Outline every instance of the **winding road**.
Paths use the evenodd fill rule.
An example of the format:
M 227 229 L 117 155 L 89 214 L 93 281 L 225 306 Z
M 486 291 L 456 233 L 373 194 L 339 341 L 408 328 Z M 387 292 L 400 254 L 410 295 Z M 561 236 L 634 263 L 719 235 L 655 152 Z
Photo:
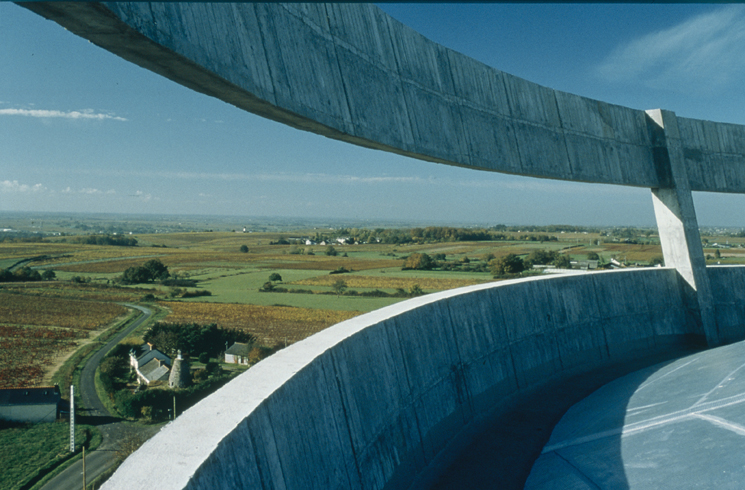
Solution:
M 118 444 L 121 439 L 135 429 L 130 425 L 125 425 L 121 420 L 108 412 L 96 393 L 94 379 L 96 369 L 107 353 L 117 344 L 151 317 L 153 312 L 149 309 L 141 306 L 130 304 L 124 304 L 128 307 L 141 311 L 142 315 L 129 326 L 115 336 L 88 360 L 83 368 L 78 388 L 85 409 L 78 408 L 78 414 L 83 411 L 87 419 L 86 423 L 97 426 L 102 433 L 103 441 L 97 449 L 86 454 L 86 480 L 89 482 L 116 463 Z M 83 460 L 78 460 L 43 486 L 41 490 L 78 490 L 82 487 L 83 475 Z M 143 432 L 143 436 L 148 437 L 159 430 L 160 425 L 151 427 L 137 427 L 137 432 Z

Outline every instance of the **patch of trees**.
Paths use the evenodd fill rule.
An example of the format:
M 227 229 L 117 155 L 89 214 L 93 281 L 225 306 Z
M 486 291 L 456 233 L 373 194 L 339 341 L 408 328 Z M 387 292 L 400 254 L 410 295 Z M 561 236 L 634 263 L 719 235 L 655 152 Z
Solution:
M 588 233 L 600 231 L 600 228 L 568 225 L 522 225 L 508 226 L 501 224 L 490 228 L 489 230 L 509 232 L 526 232 L 535 233 L 539 232 L 552 233 L 559 233 L 563 232 L 568 233 Z
M 513 274 L 517 274 L 525 270 L 525 265 L 522 259 L 518 256 L 514 254 L 507 254 L 509 255 L 494 259 L 489 263 L 491 272 L 496 276 L 500 276 Z
M 102 245 L 121 246 L 132 247 L 137 246 L 138 241 L 134 238 L 121 235 L 93 235 L 85 237 L 78 237 L 75 242 L 84 244 L 95 245 Z
M 540 250 L 536 250 L 532 252 L 528 255 L 524 261 L 525 268 L 532 268 L 533 265 L 546 265 L 553 264 L 559 258 L 560 254 L 556 251 L 547 251 L 542 249 Z
M 224 350 L 226 343 L 231 346 L 234 342 L 247 343 L 255 343 L 256 339 L 250 333 L 238 330 L 221 328 L 214 324 L 204 325 L 196 324 L 170 323 L 156 322 L 143 336 L 144 341 L 151 343 L 159 350 L 169 355 L 174 354 L 179 350 L 184 354 L 196 357 L 205 351 L 210 357 L 215 357 Z
M 197 287 L 197 281 L 192 279 L 169 278 L 165 280 L 161 281 L 163 285 L 167 286 L 176 287 Z
M 112 393 L 118 390 L 125 388 L 126 384 L 135 380 L 135 374 L 130 370 L 129 361 L 129 351 L 131 346 L 124 344 L 117 344 L 105 357 L 101 362 L 99 366 L 99 378 L 103 387 L 107 393 Z
M 436 267 L 438 263 L 431 257 L 425 253 L 412 253 L 406 259 L 402 268 L 402 270 L 430 270 Z
M 531 241 L 533 242 L 537 241 L 542 243 L 547 242 L 555 242 L 559 240 L 556 236 L 540 235 L 522 235 L 518 237 L 518 240 L 525 241 Z
M 488 260 L 484 261 L 470 261 L 466 256 L 465 260 L 446 262 L 439 262 L 439 269 L 443 271 L 477 272 L 489 272 Z
M 6 242 L 11 243 L 39 243 L 44 241 L 44 237 L 36 233 L 19 231 L 17 232 L 0 232 L 0 243 Z
M 127 389 L 118 390 L 112 395 L 117 409 L 121 415 L 127 418 L 144 418 L 152 420 L 166 420 L 170 417 L 175 398 L 179 413 L 189 408 L 227 383 L 234 375 L 217 373 L 213 376 L 187 388 L 175 390 L 151 389 L 146 389 L 133 393 Z
M 436 254 L 432 257 L 425 253 L 412 253 L 405 260 L 402 270 L 432 270 L 451 271 L 474 272 L 489 272 L 487 261 L 479 261 L 476 259 L 472 260 L 465 256 L 458 260 L 447 261 L 445 254 Z
M 46 270 L 42 273 L 29 267 L 24 267 L 12 272 L 10 269 L 0 269 L 0 282 L 30 282 L 46 280 L 53 280 L 57 277 L 53 270 Z
M 136 267 L 131 267 L 125 270 L 119 281 L 123 284 L 139 284 L 165 280 L 169 278 L 170 274 L 167 267 L 158 259 L 151 259 L 142 266 Z
M 542 249 L 533 251 L 524 259 L 514 254 L 509 254 L 500 258 L 492 259 L 489 263 L 490 271 L 496 276 L 500 276 L 517 274 L 532 268 L 535 265 L 552 265 L 557 268 L 564 269 L 571 269 L 571 257 L 566 254 L 561 254 L 556 251 L 547 251 Z
M 340 279 L 334 282 L 331 286 L 332 291 L 315 291 L 307 289 L 294 288 L 290 289 L 281 287 L 274 286 L 272 282 L 267 282 L 258 290 L 261 292 L 268 292 L 298 294 L 323 294 L 327 295 L 332 294 L 339 296 L 351 296 L 368 297 L 387 298 L 391 297 L 396 298 L 406 298 L 426 294 L 418 284 L 413 285 L 408 292 L 402 288 L 397 288 L 395 292 L 390 293 L 377 289 L 370 291 L 359 291 L 348 288 L 346 281 Z
M 423 228 L 414 228 L 410 230 L 413 241 L 431 242 L 456 241 L 479 241 L 492 240 L 492 236 L 488 230 L 482 229 L 455 228 L 451 227 L 433 227 Z
M 212 292 L 208 290 L 192 290 L 190 291 L 184 291 L 181 295 L 182 298 L 191 298 L 196 297 L 211 296 Z

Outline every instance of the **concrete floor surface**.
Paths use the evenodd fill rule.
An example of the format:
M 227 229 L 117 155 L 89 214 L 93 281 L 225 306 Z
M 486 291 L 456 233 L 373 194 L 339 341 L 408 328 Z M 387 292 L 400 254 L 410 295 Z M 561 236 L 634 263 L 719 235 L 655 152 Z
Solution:
M 727 346 L 701 352 L 632 373 L 607 384 L 571 408 L 555 427 L 547 444 L 533 467 L 525 487 L 530 490 L 639 489 L 743 489 L 745 483 L 745 341 Z

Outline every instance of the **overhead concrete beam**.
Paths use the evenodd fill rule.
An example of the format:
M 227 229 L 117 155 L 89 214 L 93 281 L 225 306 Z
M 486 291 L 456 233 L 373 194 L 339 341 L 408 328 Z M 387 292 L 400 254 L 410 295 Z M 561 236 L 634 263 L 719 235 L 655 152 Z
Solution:
M 665 186 L 657 175 L 645 112 L 553 90 L 497 70 L 435 43 L 368 4 L 301 4 L 129 2 L 28 2 L 19 4 L 48 18 L 109 51 L 186 86 L 262 116 L 335 139 L 429 161 L 483 170 L 555 179 L 656 188 Z M 692 179 L 691 189 L 721 192 L 745 192 L 745 126 L 681 119 L 682 151 Z

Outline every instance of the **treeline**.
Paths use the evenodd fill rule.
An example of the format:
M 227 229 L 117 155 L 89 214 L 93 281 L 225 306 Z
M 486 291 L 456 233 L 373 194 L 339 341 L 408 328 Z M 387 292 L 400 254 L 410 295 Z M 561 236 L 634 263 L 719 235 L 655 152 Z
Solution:
M 12 272 L 8 269 L 0 269 L 0 282 L 30 282 L 46 280 L 53 280 L 57 277 L 53 270 L 46 270 L 42 273 L 28 267 L 24 267 Z
M 408 291 L 402 288 L 396 288 L 395 292 L 390 293 L 377 289 L 369 291 L 360 291 L 348 289 L 345 281 L 340 281 L 332 286 L 332 291 L 316 291 L 308 289 L 276 287 L 270 282 L 265 283 L 259 290 L 259 292 L 287 293 L 296 294 L 307 294 L 330 295 L 373 298 L 408 298 L 418 296 L 425 294 L 419 285 L 412 286 Z
M 509 226 L 500 224 L 489 228 L 490 230 L 507 232 L 554 233 L 586 233 L 595 233 L 600 232 L 601 228 L 593 227 L 566 225 L 546 225 L 542 226 L 538 225 L 521 225 Z
M 100 245 L 121 246 L 132 247 L 137 246 L 138 241 L 134 238 L 120 235 L 91 235 L 89 236 L 77 237 L 72 241 L 75 243 L 94 245 Z
M 499 241 L 512 240 L 541 242 L 558 241 L 556 233 L 598 233 L 603 236 L 631 239 L 635 237 L 649 237 L 657 232 L 655 228 L 613 227 L 593 227 L 566 225 L 548 225 L 544 226 L 530 225 L 509 226 L 501 224 L 490 227 L 472 228 L 438 226 L 407 228 L 343 228 L 327 232 L 317 232 L 313 235 L 300 238 L 280 237 L 270 242 L 271 245 L 305 245 L 308 239 L 315 245 L 343 243 L 347 244 L 364 243 L 403 244 L 413 243 L 417 244 L 439 242 L 487 241 Z
M 339 239 L 343 239 L 347 244 L 360 243 L 373 243 L 396 244 L 443 242 L 484 241 L 493 241 L 516 240 L 515 236 L 505 233 L 514 231 L 500 225 L 492 228 L 462 228 L 435 226 L 422 228 L 398 229 L 393 228 L 361 229 L 354 228 L 350 229 L 344 228 L 339 230 L 333 234 L 323 233 L 317 233 L 310 239 L 317 244 L 335 242 Z M 545 235 L 522 235 L 516 239 L 522 240 L 537 241 L 557 241 L 557 237 Z M 281 238 L 271 244 L 296 244 L 304 240 L 290 240 Z M 523 231 L 531 231 L 523 228 L 516 227 L 514 232 Z
M 170 323 L 156 322 L 143 336 L 144 341 L 152 344 L 159 350 L 169 355 L 174 354 L 179 350 L 184 354 L 195 357 L 205 352 L 211 357 L 215 357 L 228 346 L 236 342 L 251 344 L 256 343 L 256 338 L 248 332 L 232 329 L 219 328 L 216 324 L 203 325 L 192 323 Z
M 44 241 L 44 237 L 37 234 L 33 234 L 17 232 L 8 233 L 0 232 L 0 243 L 6 242 L 9 243 L 39 243 Z
M 123 284 L 139 284 L 157 281 L 166 281 L 170 276 L 168 269 L 159 259 L 151 259 L 141 266 L 128 267 L 117 281 Z
M 437 254 L 430 256 L 425 253 L 412 253 L 404 261 L 402 270 L 438 270 L 478 272 L 490 272 L 496 276 L 502 276 L 506 274 L 514 274 L 530 269 L 535 265 L 553 265 L 558 268 L 571 269 L 571 257 L 566 254 L 562 254 L 556 251 L 549 251 L 540 249 L 533 251 L 524 258 L 513 254 L 498 258 L 490 253 L 479 259 L 470 259 L 464 256 L 461 260 L 448 262 L 444 254 Z M 594 254 L 596 260 L 598 255 Z

